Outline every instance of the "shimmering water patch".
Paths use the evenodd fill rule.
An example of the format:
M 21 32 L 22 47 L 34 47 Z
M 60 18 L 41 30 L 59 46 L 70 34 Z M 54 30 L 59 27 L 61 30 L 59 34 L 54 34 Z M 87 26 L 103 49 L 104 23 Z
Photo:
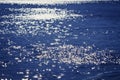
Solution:
M 20 8 L 5 8 L 0 9 L 2 11 L 0 21 L 1 19 L 0 30 L 0 79 L 27 80 L 35 80 L 33 79 L 40 80 L 75 80 L 108 79 L 108 77 L 114 75 L 113 79 L 119 79 L 118 75 L 119 75 L 120 60 L 119 49 L 119 26 L 118 28 L 119 23 L 119 19 L 115 18 L 119 12 L 119 8 L 111 9 L 111 5 L 106 8 L 104 4 L 98 5 L 98 3 L 93 5 L 89 4 L 81 6 L 81 4 L 69 5 L 65 5 L 47 6 L 41 7 L 37 5 L 38 8 L 24 8 L 28 5 L 20 5 L 19 4 Z M 114 9 L 117 13 L 112 13 Z M 99 7 L 102 5 L 104 8 Z M 107 19 L 111 17 L 113 19 Z

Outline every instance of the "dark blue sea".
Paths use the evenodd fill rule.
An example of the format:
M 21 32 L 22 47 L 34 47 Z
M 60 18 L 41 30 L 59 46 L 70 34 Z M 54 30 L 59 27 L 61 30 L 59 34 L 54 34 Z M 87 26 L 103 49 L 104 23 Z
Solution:
M 109 2 L 92 2 L 80 3 L 58 4 L 49 4 L 45 5 L 33 4 L 10 4 L 0 3 L 0 80 L 120 80 L 120 2 L 107 1 Z

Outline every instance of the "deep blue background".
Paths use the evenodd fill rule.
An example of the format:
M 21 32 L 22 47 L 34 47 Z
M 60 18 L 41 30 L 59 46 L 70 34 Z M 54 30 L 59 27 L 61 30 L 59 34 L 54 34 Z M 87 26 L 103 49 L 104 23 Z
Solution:
M 43 75 L 43 80 L 57 80 L 57 78 L 51 75 L 55 74 L 58 75 L 63 72 L 65 76 L 62 77 L 61 80 L 93 80 L 91 79 L 98 80 L 103 80 L 101 79 L 108 80 L 120 80 L 120 62 L 118 63 L 114 62 L 119 59 L 120 59 L 120 3 L 118 2 L 94 2 L 96 3 L 92 3 L 72 4 L 50 5 L 29 5 L 7 4 L 0 4 L 0 22 L 4 21 L 5 20 L 9 21 L 9 19 L 5 19 L 1 16 L 12 14 L 19 14 L 19 12 L 15 12 L 9 11 L 8 7 L 9 8 L 13 8 L 17 9 L 22 8 L 57 8 L 62 9 L 73 10 L 75 14 L 80 14 L 84 16 L 81 20 L 81 18 L 77 18 L 73 20 L 65 21 L 67 20 L 62 21 L 65 23 L 63 25 L 71 24 L 69 32 L 73 34 L 73 35 L 67 37 L 61 41 L 61 44 L 71 44 L 75 46 L 80 46 L 95 45 L 93 51 L 110 50 L 114 50 L 114 52 L 110 54 L 113 56 L 114 63 L 110 62 L 108 62 L 105 64 L 101 64 L 97 65 L 93 64 L 89 64 L 77 65 L 77 68 L 75 65 L 67 64 L 63 63 L 59 64 L 56 63 L 57 67 L 50 72 L 45 71 L 41 71 L 45 68 L 53 68 L 49 65 L 53 64 L 51 61 L 51 64 L 40 67 L 36 64 L 40 63 L 34 60 L 32 64 L 28 62 L 17 63 L 14 59 L 15 56 L 19 56 L 16 54 L 22 52 L 19 50 L 13 50 L 12 54 L 14 55 L 12 56 L 8 55 L 7 48 L 11 45 L 8 45 L 8 39 L 16 43 L 13 45 L 18 45 L 25 46 L 27 50 L 33 48 L 28 44 L 35 43 L 38 41 L 40 41 L 48 46 L 50 46 L 50 44 L 56 35 L 41 37 L 43 36 L 34 36 L 34 37 L 26 35 L 17 36 L 13 34 L 4 34 L 0 33 L 0 79 L 4 79 L 6 78 L 9 80 L 10 78 L 14 80 L 21 80 L 22 77 L 23 79 L 24 74 L 20 75 L 17 74 L 18 71 L 23 71 L 24 73 L 27 68 L 31 71 L 30 76 L 31 79 L 33 79 L 32 75 L 40 73 Z M 14 24 L 10 25 L 1 25 L 0 23 L 0 30 L 10 29 L 14 30 L 15 29 L 15 25 Z M 59 70 L 59 66 L 65 67 L 65 71 Z M 2 67 L 3 63 L 8 63 L 8 67 Z M 77 39 L 74 39 L 74 34 L 79 35 Z M 59 21 L 56 21 L 53 25 L 55 26 Z M 81 34 L 79 34 L 80 32 L 85 33 L 85 35 Z M 94 71 L 90 68 L 92 68 L 95 67 Z M 34 70 L 38 68 L 38 72 Z M 35 54 L 31 56 L 34 56 L 38 54 Z M 13 64 L 9 63 L 9 62 L 13 62 Z M 107 33 L 107 34 L 104 33 L 108 32 Z M 86 42 L 86 44 L 83 43 Z M 71 66 L 71 68 L 68 67 Z

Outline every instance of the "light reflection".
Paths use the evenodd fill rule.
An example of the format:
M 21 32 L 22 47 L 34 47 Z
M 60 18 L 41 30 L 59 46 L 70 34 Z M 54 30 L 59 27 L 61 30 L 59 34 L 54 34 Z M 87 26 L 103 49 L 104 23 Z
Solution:
M 98 50 L 94 51 L 94 47 L 97 47 L 93 44 L 94 45 L 89 45 L 85 42 L 82 43 L 87 46 L 78 45 L 80 46 L 77 46 L 72 44 L 68 44 L 62 43 L 65 42 L 65 39 L 70 40 L 65 37 L 73 36 L 72 37 L 72 39 L 76 39 L 77 40 L 79 36 L 78 34 L 72 34 L 70 31 L 72 26 L 75 26 L 70 23 L 69 22 L 66 26 L 63 20 L 67 20 L 79 18 L 83 18 L 83 16 L 79 14 L 76 14 L 72 11 L 65 10 L 61 9 L 39 8 L 28 8 L 24 9 L 23 8 L 19 9 L 10 9 L 10 11 L 17 11 L 21 13 L 17 14 L 14 14 L 2 16 L 2 18 L 6 18 L 10 20 L 10 21 L 4 20 L 6 21 L 0 22 L 2 26 L 5 26 L 5 29 L 1 29 L 0 32 L 2 34 L 12 34 L 16 36 L 16 37 L 23 36 L 27 44 L 28 41 L 30 43 L 27 45 L 21 45 L 16 43 L 16 42 L 9 39 L 7 40 L 8 42 L 9 47 L 8 47 L 5 49 L 8 53 L 9 57 L 10 55 L 14 61 L 13 63 L 12 59 L 10 62 L 0 62 L 1 65 L 2 63 L 2 67 L 5 68 L 9 67 L 9 65 L 19 64 L 23 63 L 30 63 L 31 65 L 36 63 L 38 67 L 42 70 L 39 73 L 39 69 L 38 69 L 34 72 L 38 72 L 37 74 L 33 75 L 33 78 L 38 80 L 42 80 L 43 76 L 41 73 L 44 72 L 52 72 L 53 70 L 54 69 L 58 67 L 61 70 L 65 70 L 65 68 L 59 65 L 62 64 L 71 65 L 75 65 L 77 66 L 73 68 L 72 71 L 76 71 L 74 70 L 77 69 L 78 65 L 87 64 L 93 64 L 97 65 L 101 64 L 105 64 L 109 62 L 111 63 L 115 63 L 120 64 L 120 59 L 116 55 L 116 59 L 114 61 L 112 54 L 113 52 L 114 54 L 114 50 L 105 50 L 107 49 L 102 50 Z M 18 70 L 17 74 L 22 75 L 24 75 L 22 79 L 23 80 L 29 80 L 31 72 L 30 69 L 26 69 L 25 72 L 19 71 Z M 51 75 L 57 79 L 62 79 L 63 76 L 64 78 L 64 73 L 60 73 L 60 74 Z M 52 64 L 50 68 L 44 67 L 46 68 L 42 68 L 44 64 L 44 66 L 48 66 L 51 62 Z M 47 40 L 49 45 L 48 45 L 40 40 L 42 36 L 43 40 L 43 41 L 47 42 Z M 85 36 L 87 35 L 87 33 L 81 32 L 79 33 Z M 88 71 L 89 72 L 82 72 L 89 75 L 92 74 Z M 35 43 L 34 41 L 34 37 L 35 38 L 38 37 L 38 38 Z M 92 70 L 96 69 L 97 68 L 93 66 L 91 69 Z M 33 40 L 26 39 L 30 37 L 32 37 Z M 107 31 L 103 34 L 107 34 L 110 32 L 108 31 Z M 80 73 L 79 69 L 75 72 Z M 57 22 L 57 21 L 59 22 L 55 25 L 53 24 Z M 72 67 L 73 66 L 69 66 L 70 70 Z M 86 31 L 89 31 L 89 29 L 86 29 Z M 96 32 L 93 32 L 93 34 L 96 34 Z M 4 40 L 4 37 L 0 38 Z M 13 29 L 11 26 L 12 25 L 13 26 L 14 25 Z M 4 25 L 8 24 L 7 25 L 7 26 Z M 45 38 L 48 37 L 47 39 Z
M 44 8 L 30 8 L 12 9 L 11 8 L 8 10 L 12 11 L 17 12 L 18 10 L 19 14 L 14 14 L 6 15 L 2 16 L 2 18 L 6 19 L 4 18 L 10 19 L 10 21 L 6 20 L 4 22 L 0 22 L 3 26 L 7 24 L 8 26 L 5 30 L 1 30 L 1 33 L 5 34 L 9 33 L 9 34 L 11 33 L 17 35 L 22 35 L 24 34 L 29 35 L 29 34 L 33 36 L 38 35 L 43 35 L 44 33 L 49 35 L 58 33 L 60 34 L 64 32 L 66 34 L 64 35 L 69 35 L 69 33 L 67 33 L 67 28 L 65 28 L 61 29 L 64 24 L 61 20 L 70 19 L 72 19 L 78 17 L 82 17 L 82 15 L 73 13 L 72 11 L 68 11 L 63 9 L 58 9 L 54 8 L 56 9 Z M 52 25 L 54 24 L 56 20 L 60 20 L 59 24 L 55 26 Z M 14 25 L 15 23 L 15 28 L 11 28 L 11 30 L 7 30 L 9 29 L 9 25 Z

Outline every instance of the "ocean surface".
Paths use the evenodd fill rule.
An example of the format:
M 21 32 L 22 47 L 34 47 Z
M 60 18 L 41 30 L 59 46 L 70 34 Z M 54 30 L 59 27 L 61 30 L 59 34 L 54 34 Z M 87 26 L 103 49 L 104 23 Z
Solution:
M 10 4 L 0 3 L 0 80 L 120 80 L 120 2 L 88 2 L 86 3 L 53 4 L 42 5 L 36 4 Z

